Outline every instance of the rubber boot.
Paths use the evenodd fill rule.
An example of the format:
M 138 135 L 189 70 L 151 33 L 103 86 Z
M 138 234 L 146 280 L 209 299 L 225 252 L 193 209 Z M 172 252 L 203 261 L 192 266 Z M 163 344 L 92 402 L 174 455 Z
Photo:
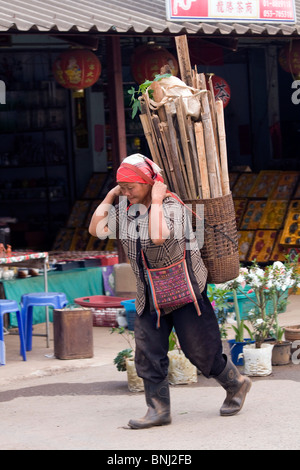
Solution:
M 169 385 L 167 377 L 165 380 L 157 384 L 144 379 L 144 384 L 146 401 L 148 408 L 146 415 L 142 418 L 134 420 L 135 419 L 129 420 L 128 426 L 133 429 L 139 429 L 148 428 L 153 426 L 157 426 L 166 425 L 171 423 L 170 408 L 170 400 Z
M 229 358 L 224 355 L 227 362 L 225 367 L 221 374 L 215 377 L 218 382 L 226 391 L 227 395 L 223 404 L 220 410 L 221 416 L 232 416 L 238 413 L 242 409 L 246 396 L 250 389 L 252 384 L 250 379 L 246 376 L 242 376 L 236 367 Z

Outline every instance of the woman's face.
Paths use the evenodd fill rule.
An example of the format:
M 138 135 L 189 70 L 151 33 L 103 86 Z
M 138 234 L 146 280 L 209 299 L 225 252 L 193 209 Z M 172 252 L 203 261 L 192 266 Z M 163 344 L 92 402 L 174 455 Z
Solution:
M 138 183 L 134 183 L 130 182 L 126 183 L 120 182 L 119 185 L 120 186 L 122 195 L 127 197 L 127 198 L 131 204 L 143 204 L 146 206 L 151 203 L 151 192 L 152 186 L 148 184 Z

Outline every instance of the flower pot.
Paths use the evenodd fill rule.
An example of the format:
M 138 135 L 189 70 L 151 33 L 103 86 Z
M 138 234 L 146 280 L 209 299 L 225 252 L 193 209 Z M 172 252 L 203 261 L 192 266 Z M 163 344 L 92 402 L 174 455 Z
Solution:
M 272 370 L 272 356 L 273 344 L 267 343 L 263 343 L 260 348 L 255 348 L 255 344 L 250 344 L 243 347 L 243 353 L 239 356 L 243 356 L 244 360 L 244 374 L 250 376 L 266 376 L 271 374 Z
M 249 338 L 250 339 L 245 338 L 243 342 L 236 342 L 233 338 L 232 340 L 228 340 L 228 345 L 229 343 L 231 357 L 233 364 L 240 366 L 242 366 L 244 363 L 243 357 L 238 358 L 243 352 L 243 348 L 245 345 L 254 343 L 254 341 Z
M 286 342 L 287 341 L 293 341 L 300 340 L 300 325 L 293 325 L 295 326 L 284 327 L 284 332 Z
M 130 359 L 126 359 L 126 367 L 128 384 L 128 388 L 130 392 L 137 392 L 144 391 L 144 385 L 143 381 L 137 374 L 134 360 Z
M 272 365 L 276 366 L 289 364 L 291 359 L 291 345 L 290 341 L 284 341 L 279 343 L 275 343 L 273 348 L 272 355 Z
M 193 365 L 191 363 L 186 357 L 183 352 L 180 352 L 176 350 L 168 351 L 169 363 L 168 380 L 171 385 L 186 384 L 193 383 L 197 382 L 197 368 Z

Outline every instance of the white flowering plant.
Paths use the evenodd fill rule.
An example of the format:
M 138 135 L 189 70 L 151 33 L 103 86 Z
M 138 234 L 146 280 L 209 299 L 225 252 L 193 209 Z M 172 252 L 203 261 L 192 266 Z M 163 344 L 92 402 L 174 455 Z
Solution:
M 256 311 L 255 309 L 251 309 L 248 313 L 248 318 L 252 328 L 252 338 L 255 340 L 256 348 L 260 348 L 262 343 L 268 338 L 270 337 L 274 320 L 272 316 L 268 316 L 262 317 L 261 316 L 260 312 Z
M 288 255 L 284 263 L 277 261 L 263 269 L 254 261 L 249 268 L 240 268 L 239 276 L 233 280 L 226 283 L 225 288 L 232 290 L 235 297 L 237 292 L 240 292 L 253 302 L 254 307 L 249 313 L 248 317 L 253 329 L 253 335 L 256 343 L 256 347 L 260 347 L 262 343 L 270 336 L 274 337 L 277 342 L 282 341 L 283 331 L 278 322 L 278 314 L 280 303 L 290 289 L 300 287 L 300 277 L 297 271 L 298 261 L 298 256 L 291 260 Z M 272 311 L 267 311 L 267 303 L 272 301 Z M 240 315 L 235 307 L 236 316 Z M 256 296 L 249 296 L 253 291 Z M 246 285 L 250 288 L 245 290 Z

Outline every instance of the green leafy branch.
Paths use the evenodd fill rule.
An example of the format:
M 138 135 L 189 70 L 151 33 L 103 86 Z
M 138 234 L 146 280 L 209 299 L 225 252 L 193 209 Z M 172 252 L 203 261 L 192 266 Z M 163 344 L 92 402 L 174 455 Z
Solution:
M 145 80 L 145 82 L 140 85 L 139 86 L 137 90 L 133 87 L 132 88 L 128 90 L 128 94 L 131 95 L 131 99 L 130 104 L 132 108 L 132 118 L 133 120 L 139 110 L 140 112 L 141 110 L 141 106 L 140 102 L 139 97 L 148 92 L 150 98 L 153 99 L 153 90 L 149 89 L 149 88 L 153 82 L 154 81 L 158 81 L 164 78 L 170 77 L 173 74 L 166 73 L 168 74 L 160 74 L 155 76 L 154 80 L 150 81 L 151 80 Z

